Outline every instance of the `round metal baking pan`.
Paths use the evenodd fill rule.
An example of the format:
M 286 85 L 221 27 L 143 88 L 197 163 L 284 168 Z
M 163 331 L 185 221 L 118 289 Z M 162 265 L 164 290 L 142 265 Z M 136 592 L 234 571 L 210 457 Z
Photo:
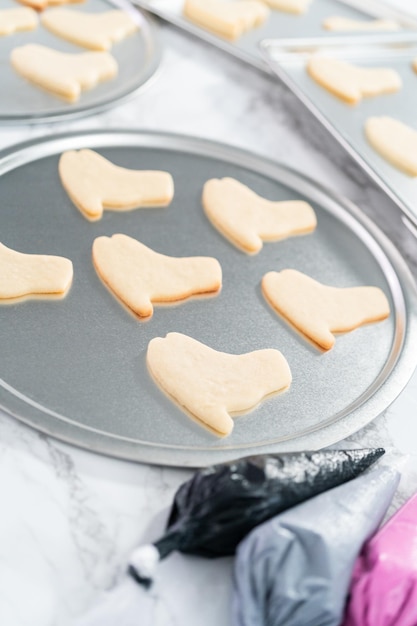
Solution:
M 19 32 L 9 36 L 0 37 L 0 80 L 2 85 L 0 103 L 0 123 L 6 124 L 55 122 L 70 120 L 97 113 L 116 105 L 137 93 L 155 74 L 161 59 L 161 46 L 154 21 L 150 17 L 136 11 L 142 25 L 137 32 L 124 40 L 113 45 L 111 52 L 118 64 L 119 70 L 116 78 L 102 83 L 90 91 L 83 91 L 77 103 L 70 103 L 32 84 L 21 77 L 14 71 L 9 61 L 10 53 L 14 48 L 31 43 L 38 43 L 66 53 L 85 53 L 86 49 L 68 42 L 51 33 L 40 24 L 34 31 Z M 102 12 L 116 9 L 114 5 L 106 0 L 90 0 L 86 3 L 72 6 L 74 10 L 90 12 Z M 13 0 L 3 0 L 2 8 L 17 7 Z
M 2 347 L 0 405 L 5 411 L 48 434 L 88 449 L 128 459 L 178 466 L 202 466 L 253 453 L 321 448 L 343 439 L 378 416 L 403 389 L 417 364 L 416 327 L 417 296 L 414 282 L 403 259 L 382 232 L 350 202 L 334 194 L 292 169 L 239 149 L 200 139 L 162 133 L 134 131 L 109 131 L 62 135 L 24 143 L 0 154 L 0 225 L 3 244 L 20 251 L 63 255 L 73 260 L 75 280 L 66 299 L 52 302 L 33 300 L 0 306 L 0 339 Z M 221 440 L 190 420 L 153 384 L 144 361 L 149 340 L 172 331 L 183 332 L 219 350 L 237 354 L 261 348 L 279 348 L 287 358 L 293 373 L 292 387 L 286 394 L 268 399 L 249 414 L 236 418 L 233 434 Z M 127 312 L 98 279 L 91 262 L 91 246 L 95 237 L 120 232 L 129 234 L 156 250 L 172 256 L 211 255 L 219 260 L 223 269 L 223 290 L 216 298 L 191 300 L 175 307 L 156 307 L 153 319 L 143 324 Z M 260 293 L 260 281 L 265 271 L 296 268 L 327 284 L 346 286 L 370 284 L 380 286 L 389 298 L 392 312 L 389 319 L 339 336 L 333 349 L 324 355 L 295 334 L 269 307 Z M 233 176 L 269 199 L 306 199 L 314 206 L 319 222 L 315 233 L 265 245 L 259 254 L 251 258 L 233 247 L 210 225 L 201 208 L 201 189 L 207 178 Z M 70 201 L 60 183 L 57 170 L 59 156 L 65 149 L 93 148 L 121 166 L 140 169 L 163 169 L 173 173 L 176 196 L 168 208 L 105 213 L 101 221 L 88 223 Z

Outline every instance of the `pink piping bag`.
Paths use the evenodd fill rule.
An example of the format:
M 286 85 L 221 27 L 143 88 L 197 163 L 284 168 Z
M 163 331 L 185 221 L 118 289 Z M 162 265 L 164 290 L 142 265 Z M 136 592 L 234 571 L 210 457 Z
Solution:
M 350 589 L 350 598 L 343 626 L 417 626 L 417 493 L 382 527 L 374 537 L 365 544 L 356 562 Z

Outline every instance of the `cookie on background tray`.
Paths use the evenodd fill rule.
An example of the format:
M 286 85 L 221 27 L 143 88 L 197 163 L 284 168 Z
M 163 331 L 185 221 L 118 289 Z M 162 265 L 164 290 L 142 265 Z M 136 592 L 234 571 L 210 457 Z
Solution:
M 306 12 L 312 0 L 264 0 L 267 5 L 272 9 L 289 13 L 298 14 L 302 14 Z
M 269 9 L 264 3 L 257 0 L 242 0 L 238 2 L 217 0 L 185 0 L 183 10 L 183 15 L 191 21 L 204 28 L 227 39 L 236 40 L 246 32 L 261 25 L 269 17 Z
M 307 64 L 308 73 L 316 82 L 333 94 L 350 104 L 356 104 L 361 101 L 363 97 L 369 97 L 396 92 L 401 89 L 402 83 L 400 75 L 395 70 L 388 68 L 371 68 L 354 65 L 341 60 L 320 54 L 313 54 Z
M 410 176 L 417 177 L 417 130 L 389 116 L 369 117 L 365 123 L 365 136 L 372 147 L 385 159 L 394 166 Z
M 48 7 L 55 6 L 59 6 L 67 4 L 78 4 L 83 3 L 87 0 L 17 0 L 19 3 L 32 8 L 36 10 L 41 11 Z
M 101 82 L 115 77 L 119 69 L 116 60 L 107 52 L 90 52 L 67 54 L 39 44 L 28 44 L 13 49 L 10 58 L 13 69 L 21 76 L 37 86 L 69 102 L 76 102 L 80 98 L 82 90 L 91 89 Z
M 100 13 L 89 13 L 61 8 L 47 10 L 42 14 L 41 22 L 43 26 L 56 35 L 75 44 L 89 49 L 105 51 L 110 49 L 114 43 L 121 41 L 136 31 L 138 27 L 127 12 L 119 10 L 107 11 Z
M 334 31 L 346 32 L 373 31 L 384 31 L 388 32 L 393 31 L 397 31 L 401 29 L 400 25 L 396 21 L 387 19 L 365 20 L 357 20 L 341 16 L 333 16 L 325 19 L 322 25 L 324 29 Z
M 38 18 L 37 14 L 33 9 L 26 7 L 18 7 L 16 8 L 6 9 L 0 10 L 0 36 L 10 35 L 16 33 L 14 32 L 33 30 L 38 26 Z

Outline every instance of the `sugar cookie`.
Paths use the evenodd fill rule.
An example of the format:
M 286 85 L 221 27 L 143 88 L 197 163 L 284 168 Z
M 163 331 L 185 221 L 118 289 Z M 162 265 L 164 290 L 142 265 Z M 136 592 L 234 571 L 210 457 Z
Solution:
M 373 68 L 359 67 L 337 59 L 316 54 L 311 56 L 307 64 L 307 69 L 311 77 L 330 92 L 351 104 L 356 104 L 364 97 L 379 95 L 398 91 L 402 85 L 401 77 L 396 71 L 388 68 Z
M 267 4 L 270 8 L 281 11 L 290 13 L 299 14 L 305 13 L 312 0 L 264 0 L 265 4 Z
M 33 30 L 38 26 L 38 19 L 37 14 L 33 9 L 21 7 L 23 8 L 17 8 L 0 10 L 0 36 L 9 35 L 19 31 Z
M 171 332 L 165 338 L 157 337 L 150 341 L 147 352 L 147 364 L 149 371 L 157 384 L 184 409 L 207 426 L 219 436 L 225 436 L 231 433 L 234 423 L 230 415 L 245 413 L 253 409 L 269 394 L 286 391 L 290 386 L 292 378 L 290 369 L 285 358 L 278 350 L 272 349 L 259 350 L 239 355 L 230 354 L 217 351 L 183 334 Z
M 265 298 L 276 311 L 308 338 L 325 350 L 331 349 L 336 341 L 333 333 L 345 333 L 365 324 L 382 320 L 388 317 L 390 312 L 388 300 L 380 288 L 364 286 L 351 288 L 337 288 L 324 285 L 314 280 L 301 272 L 291 269 L 286 269 L 280 272 L 270 272 L 264 275 L 262 282 L 262 291 Z
M 393 165 L 407 174 L 411 176 L 417 176 L 417 131 L 412 128 L 393 118 L 386 116 L 368 118 L 365 123 L 365 134 L 370 144 L 379 154 Z
M 41 11 L 50 6 L 57 6 L 67 4 L 77 4 L 85 2 L 85 0 L 16 0 L 19 2 L 36 10 Z
M 158 253 L 131 237 L 121 234 L 115 234 L 111 238 L 102 236 L 94 240 L 92 253 L 93 261 L 96 271 L 110 289 L 135 313 L 141 317 L 148 318 L 153 315 L 153 303 L 175 303 L 200 294 L 214 295 L 220 291 L 222 280 L 221 266 L 216 259 L 209 257 L 171 257 Z
M 379 19 L 367 21 L 360 20 L 356 20 L 339 16 L 334 16 L 332 17 L 326 18 L 322 25 L 324 29 L 335 31 L 395 31 L 400 30 L 400 26 L 396 21 L 385 19 Z
M 264 241 L 277 241 L 291 236 L 311 233 L 316 227 L 316 216 L 311 206 L 303 201 L 270 201 L 261 197 L 249 188 L 231 177 L 222 179 L 212 179 L 206 182 L 203 189 L 202 202 L 205 213 L 214 226 L 234 245 L 248 254 L 255 254 L 261 250 Z
M 66 54 L 38 44 L 29 44 L 14 49 L 11 54 L 11 63 L 16 72 L 26 79 L 50 92 L 71 102 L 76 102 L 79 98 L 82 90 L 90 89 L 96 86 L 99 82 L 113 78 L 117 73 L 118 68 L 115 60 L 108 52 L 90 52 L 71 54 Z
M 116 10 L 99 13 L 89 13 L 61 8 L 45 11 L 41 19 L 42 25 L 56 35 L 73 43 L 94 50 L 100 50 L 105 51 L 110 49 L 114 43 L 122 40 L 136 31 L 138 27 L 129 15 L 124 11 Z
M 269 10 L 263 2 L 256 0 L 241 0 L 237 2 L 232 1 L 212 0 L 185 0 L 183 11 L 184 16 L 201 26 L 219 35 L 232 40 L 239 38 L 243 33 L 262 24 L 269 15 Z
M 104 209 L 123 211 L 144 207 L 165 207 L 171 202 L 174 194 L 174 185 L 172 177 L 168 172 L 147 170 L 132 170 L 117 166 L 94 151 L 87 149 L 77 151 L 67 151 L 61 155 L 59 163 L 59 174 L 63 185 L 73 203 L 88 220 L 97 220 L 102 217 Z
M 56 294 L 64 295 L 68 290 L 71 284 L 73 275 L 72 261 L 63 257 L 49 255 L 29 254 L 21 253 L 0 244 L 0 300 L 16 298 L 29 295 L 44 294 Z

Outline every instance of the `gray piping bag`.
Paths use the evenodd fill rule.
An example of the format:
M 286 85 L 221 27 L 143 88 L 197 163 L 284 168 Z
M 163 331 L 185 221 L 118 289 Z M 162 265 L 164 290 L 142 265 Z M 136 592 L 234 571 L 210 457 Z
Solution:
M 389 506 L 399 482 L 399 473 L 386 467 L 371 472 L 313 498 L 275 517 L 253 530 L 239 546 L 235 567 L 235 587 L 233 601 L 233 626 L 337 626 L 341 623 L 351 576 L 355 560 L 363 544 L 378 528 Z

